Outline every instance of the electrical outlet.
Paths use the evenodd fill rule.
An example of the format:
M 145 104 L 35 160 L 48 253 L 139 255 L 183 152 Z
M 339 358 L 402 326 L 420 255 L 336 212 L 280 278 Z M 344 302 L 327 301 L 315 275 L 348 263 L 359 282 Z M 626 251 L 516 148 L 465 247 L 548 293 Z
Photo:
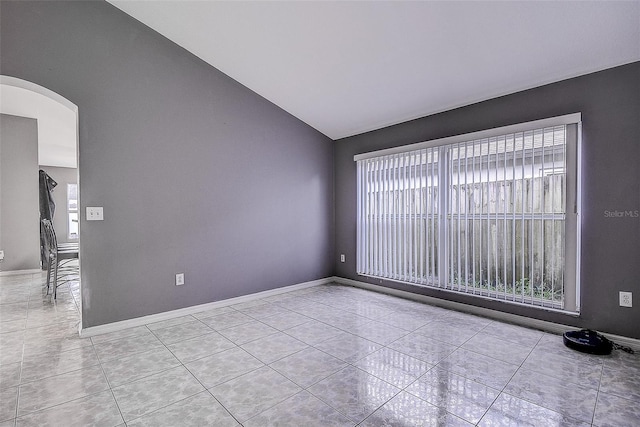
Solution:
M 89 221 L 101 221 L 104 219 L 103 214 L 103 207 L 86 207 L 86 220 Z
M 4 260 L 4 251 L 2 250 L 0 250 L 0 261 Z
M 185 280 L 184 273 L 179 273 L 175 275 L 175 284 L 176 286 L 180 286 L 185 284 Z
M 625 292 L 621 291 L 620 293 L 619 291 L 619 305 L 622 307 L 632 307 L 632 292 Z
M 345 261 L 345 256 L 346 255 L 342 254 L 340 256 L 340 260 L 343 264 Z

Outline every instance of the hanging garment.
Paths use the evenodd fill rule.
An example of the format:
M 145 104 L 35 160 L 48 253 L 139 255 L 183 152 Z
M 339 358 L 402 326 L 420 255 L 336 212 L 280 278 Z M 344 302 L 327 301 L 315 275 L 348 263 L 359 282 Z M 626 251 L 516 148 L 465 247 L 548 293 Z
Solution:
M 39 200 L 40 220 L 45 219 L 52 221 L 55 211 L 55 203 L 53 198 L 52 191 L 57 185 L 57 182 L 50 177 L 45 171 L 39 169 Z M 41 261 L 42 269 L 48 269 L 48 258 L 44 249 L 45 247 L 45 238 L 42 227 L 40 231 L 41 249 Z
M 40 218 L 52 221 L 55 211 L 55 203 L 53 198 L 52 191 L 57 185 L 57 182 L 50 177 L 45 171 L 39 169 L 39 190 L 40 212 Z

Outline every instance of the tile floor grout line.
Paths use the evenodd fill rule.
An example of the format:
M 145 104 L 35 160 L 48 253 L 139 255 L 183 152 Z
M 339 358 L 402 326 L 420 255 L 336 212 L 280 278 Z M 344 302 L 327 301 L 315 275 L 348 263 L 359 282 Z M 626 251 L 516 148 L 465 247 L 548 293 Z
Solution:
M 295 394 L 306 392 L 323 402 L 325 404 L 344 416 L 351 421 L 352 421 L 347 415 L 331 405 L 330 403 L 325 401 L 321 398 L 312 393 L 309 389 L 315 385 L 323 381 L 339 372 L 344 369 L 344 367 L 335 371 L 307 386 L 306 387 L 296 383 L 295 381 L 284 374 L 276 370 L 276 372 L 282 375 L 290 381 L 300 387 L 302 390 Z M 350 366 L 363 372 L 366 374 L 371 375 L 384 382 L 393 386 L 393 385 L 384 380 L 369 373 L 354 365 L 353 363 L 337 357 L 318 348 L 312 345 L 305 343 L 309 346 L 306 348 L 313 348 L 318 351 L 320 351 L 329 356 L 337 359 L 346 364 L 345 368 L 346 367 Z M 339 330 L 369 341 L 374 342 L 365 338 L 352 333 L 352 332 L 341 329 L 317 319 L 312 319 L 324 324 L 335 328 Z M 398 394 L 396 393 L 392 398 L 377 407 L 369 416 L 380 408 L 390 400 Z M 364 356 L 356 361 L 363 359 L 369 355 L 374 353 L 379 350 L 375 350 L 375 351 Z M 362 421 L 353 423 L 357 425 L 364 421 L 363 419 Z M 328 338 L 327 340 L 321 341 L 323 342 L 331 340 L 333 338 Z M 258 414 L 251 418 L 254 418 L 261 414 Z M 304 350 L 303 349 L 293 354 L 295 354 Z M 278 360 L 286 358 L 286 356 Z M 293 337 L 291 338 L 298 339 Z M 275 369 L 271 367 L 271 369 Z M 263 413 L 264 411 L 260 412 Z
M 120 407 L 120 405 L 117 400 L 114 393 L 112 388 L 110 386 L 109 388 L 109 392 L 115 404 L 121 419 L 123 423 L 122 424 L 118 424 L 118 426 L 122 426 L 122 425 L 126 426 L 128 424 L 127 423 L 124 418 L 124 416 Z
M 154 334 L 154 331 L 149 328 L 148 324 L 144 325 L 147 329 L 162 345 L 167 351 L 169 351 L 179 364 L 173 367 L 169 368 L 165 370 L 158 371 L 146 376 L 127 383 L 122 384 L 117 387 L 119 387 L 123 385 L 130 384 L 153 375 L 181 366 L 205 389 L 199 393 L 208 390 L 200 381 L 184 364 L 168 347 L 161 339 Z M 197 392 L 196 394 L 186 397 L 178 401 L 172 402 L 155 410 L 134 419 L 134 420 L 151 414 L 181 401 L 185 400 L 198 394 Z M 187 338 L 189 339 L 201 337 L 199 336 Z M 124 416 L 125 415 L 121 414 L 123 419 L 124 421 Z M 125 424 L 129 423 L 125 419 Z M 140 354 L 139 352 L 134 354 Z M 115 393 L 114 398 L 115 400 Z M 117 398 L 116 403 L 117 405 Z M 113 394 L 113 388 L 112 391 Z
M 384 379 L 370 373 L 355 365 L 357 362 L 385 348 L 394 351 L 398 351 L 387 346 L 405 337 L 411 333 L 410 331 L 404 335 L 386 345 L 382 344 L 381 348 L 370 353 L 352 362 L 347 361 L 343 359 L 337 358 L 348 365 L 376 378 L 399 389 L 399 391 L 386 401 L 377 407 L 368 415 L 362 420 L 358 422 L 355 422 L 354 426 L 360 425 L 373 415 L 377 411 L 398 395 L 406 390 L 407 387 L 417 380 L 417 379 L 408 385 L 404 387 L 399 387 L 394 384 L 390 383 Z M 317 381 L 311 385 L 307 387 L 307 389 L 311 387 L 316 384 L 325 380 L 331 376 L 344 369 L 345 368 L 341 368 L 324 378 Z M 339 410 L 323 400 L 319 397 L 315 396 L 331 407 L 335 410 L 341 413 L 348 419 L 352 421 L 348 416 Z M 341 330 L 355 336 L 359 336 L 352 333 L 352 332 Z M 332 357 L 337 357 L 330 354 L 325 352 L 325 353 Z M 414 396 L 417 398 L 423 400 L 419 396 Z M 314 394 L 307 390 L 307 391 L 313 395 Z M 433 368 L 432 366 L 427 372 Z M 325 351 L 315 348 L 320 351 Z M 330 340 L 331 338 L 328 339 L 324 341 Z M 365 339 L 367 338 L 361 337 L 359 337 Z M 422 375 L 417 378 L 419 379 Z M 413 357 L 408 355 L 407 355 L 409 357 Z M 425 364 L 426 362 L 422 360 Z
M 16 417 L 16 421 L 21 418 L 35 414 L 42 413 L 50 410 L 53 408 L 59 407 L 72 402 L 77 401 L 84 399 L 88 397 L 107 392 L 107 391 L 111 392 L 111 388 L 94 392 L 62 402 L 57 403 L 53 405 L 41 408 L 21 415 Z
M 316 395 L 307 389 L 311 387 L 310 385 L 309 387 L 303 390 L 307 392 L 315 398 L 319 400 L 326 405 L 331 408 L 338 413 L 344 416 L 345 418 L 354 423 L 354 425 L 354 426 L 360 423 L 354 422 L 353 422 L 349 416 L 348 415 L 332 405 L 331 403 L 326 401 L 321 397 Z M 330 376 L 335 374 L 335 371 L 334 373 L 315 383 L 313 384 L 316 384 L 322 381 Z
M 237 425 L 243 426 L 243 425 L 239 420 L 221 401 L 217 399 L 209 389 L 205 388 L 204 392 L 209 394 L 229 415 L 230 416 L 239 424 Z
M 580 421 L 573 417 L 565 414 L 561 412 L 556 409 L 551 408 L 543 404 L 535 402 L 525 397 L 516 396 L 506 391 L 505 392 L 506 388 L 516 374 L 522 369 L 528 370 L 523 365 L 531 354 L 542 340 L 544 332 L 539 338 L 527 357 L 522 363 L 518 369 L 501 392 L 501 394 L 505 394 L 543 408 L 558 414 L 563 417 L 575 421 Z M 594 412 L 592 417 L 592 421 L 595 414 L 595 405 L 594 407 Z M 556 377 L 550 376 L 553 378 L 558 378 Z M 598 385 L 599 390 L 600 385 Z
M 159 371 L 144 377 L 137 379 L 125 384 L 131 384 L 144 378 L 148 378 L 148 377 L 181 366 L 202 386 L 204 390 L 194 394 L 186 397 L 177 401 L 172 402 L 134 419 L 129 421 L 133 421 L 150 415 L 175 404 L 183 401 L 204 392 L 208 392 L 214 399 L 219 402 L 229 414 L 233 417 L 226 407 L 213 396 L 209 390 L 188 368 L 167 346 L 163 341 L 157 337 L 155 338 L 159 340 L 166 350 L 170 352 L 174 358 L 178 361 L 179 365 L 174 366 L 165 370 Z M 153 333 L 148 327 L 149 324 L 145 324 L 146 327 Z M 192 337 L 187 339 L 198 338 L 196 337 Z M 125 425 L 129 422 L 125 420 Z M 116 403 L 117 405 L 117 398 Z M 115 400 L 115 394 L 114 397 Z M 124 421 L 124 415 L 123 418 Z
M 598 401 L 600 397 L 600 390 L 602 382 L 602 378 L 604 377 L 604 360 L 601 369 L 600 380 L 598 383 L 598 387 L 596 395 L 596 399 L 593 412 L 591 424 L 593 426 L 595 425 L 595 421 L 596 413 L 598 405 Z
M 461 347 L 468 342 L 474 337 L 487 328 L 487 326 L 492 323 L 490 322 L 483 327 L 469 338 L 458 346 L 458 350 L 461 349 L 484 356 L 491 357 L 480 353 Z M 479 425 L 482 420 L 487 413 L 491 408 L 498 398 L 502 392 L 502 391 L 498 391 L 495 398 L 492 401 L 487 407 L 476 423 L 473 425 Z M 490 388 L 494 388 L 471 378 L 466 377 L 465 375 L 460 375 L 463 377 L 476 382 Z M 516 370 L 511 378 L 515 375 Z M 503 388 L 503 390 L 506 386 L 507 382 Z M 496 358 L 490 357 L 494 359 Z
M 542 334 L 535 343 L 530 349 L 528 354 L 518 366 L 518 367 L 511 376 L 496 396 L 495 398 L 485 411 L 476 424 L 479 425 L 482 420 L 487 414 L 491 409 L 495 403 L 502 394 L 509 394 L 505 392 L 507 387 L 512 380 L 522 367 L 535 348 L 539 342 L 542 336 Z M 487 324 L 483 330 L 488 326 Z
M 20 396 L 22 388 L 22 373 L 24 365 L 25 337 L 23 333 L 22 340 L 22 352 L 20 362 L 21 363 L 20 370 L 20 381 L 17 387 L 16 396 L 16 403 L 15 410 L 14 425 L 17 424 L 18 415 L 20 406 Z M 27 310 L 25 322 L 25 332 L 26 334 L 26 328 L 28 317 L 28 305 L 31 299 L 31 292 L 27 299 Z

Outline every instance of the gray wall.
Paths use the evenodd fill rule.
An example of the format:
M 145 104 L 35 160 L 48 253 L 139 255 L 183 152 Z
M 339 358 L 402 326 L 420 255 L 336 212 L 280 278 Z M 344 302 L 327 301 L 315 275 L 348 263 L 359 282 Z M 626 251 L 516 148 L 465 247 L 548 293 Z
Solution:
M 68 239 L 68 232 L 67 203 L 67 184 L 77 184 L 77 176 L 78 170 L 74 168 L 44 166 L 39 167 L 43 170 L 58 184 L 54 189 L 52 193 L 56 207 L 53 221 L 53 225 L 55 230 L 58 243 L 77 242 L 79 239 Z
M 640 210 L 640 62 L 619 67 L 498 98 L 337 141 L 335 146 L 336 230 L 336 275 L 413 292 L 571 325 L 594 328 L 611 333 L 640 339 L 640 218 L 606 218 L 605 211 Z M 355 266 L 356 244 L 356 166 L 352 156 L 361 153 L 480 130 L 566 114 L 582 111 L 583 123 L 583 186 L 581 283 L 582 297 L 582 310 L 579 318 L 496 302 L 487 302 L 465 296 L 357 276 Z M 618 307 L 619 290 L 632 291 L 636 300 L 633 308 Z M 343 264 L 337 259 L 342 252 L 348 261 Z
M 38 83 L 77 104 L 79 111 L 79 170 L 81 213 L 88 206 L 104 206 L 104 222 L 80 222 L 83 326 L 88 327 L 281 287 L 330 276 L 333 272 L 333 146 L 332 141 L 106 2 L 28 2 L 1 2 L 0 73 Z M 174 274 L 185 272 L 186 285 L 174 287 Z
M 0 249 L 5 251 L 5 259 L 0 264 L 0 271 L 30 270 L 40 268 L 39 206 L 38 189 L 39 185 L 38 168 L 38 143 L 37 120 L 28 118 L 0 114 Z

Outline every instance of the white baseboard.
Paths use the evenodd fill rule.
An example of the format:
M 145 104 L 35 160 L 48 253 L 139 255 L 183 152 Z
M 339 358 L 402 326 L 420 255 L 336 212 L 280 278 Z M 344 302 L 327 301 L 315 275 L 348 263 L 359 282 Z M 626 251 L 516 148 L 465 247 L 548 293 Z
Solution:
M 341 277 L 335 276 L 321 279 L 233 298 L 184 308 L 87 328 L 83 328 L 79 324 L 79 333 L 82 338 L 113 332 L 133 327 L 184 316 L 215 308 L 219 308 L 298 290 L 331 283 L 335 283 L 370 290 L 449 309 L 465 312 L 556 334 L 561 334 L 569 330 L 576 330 L 581 329 L 575 327 L 494 310 L 408 292 Z M 617 343 L 640 351 L 640 340 L 632 338 L 610 334 L 605 334 L 609 339 Z
M 111 323 L 91 327 L 83 328 L 81 322 L 79 326 L 79 334 L 81 338 L 85 338 L 98 335 L 165 320 L 176 318 L 216 308 L 237 304 L 293 291 L 330 283 L 335 280 L 331 277 L 316 280 L 251 294 L 223 300 L 169 311 L 145 316 Z
M 16 275 L 35 274 L 41 273 L 44 271 L 40 269 L 28 269 L 26 270 L 16 270 L 0 271 L 0 276 L 12 276 Z
M 556 334 L 562 334 L 569 330 L 577 330 L 582 329 L 571 326 L 527 317 L 485 308 L 422 295 L 390 288 L 350 279 L 334 276 L 332 282 L 374 291 L 426 303 L 444 308 L 451 309 L 481 316 L 526 327 L 540 330 Z M 628 337 L 604 333 L 606 337 L 618 344 L 630 347 L 637 351 L 640 351 L 640 340 Z

